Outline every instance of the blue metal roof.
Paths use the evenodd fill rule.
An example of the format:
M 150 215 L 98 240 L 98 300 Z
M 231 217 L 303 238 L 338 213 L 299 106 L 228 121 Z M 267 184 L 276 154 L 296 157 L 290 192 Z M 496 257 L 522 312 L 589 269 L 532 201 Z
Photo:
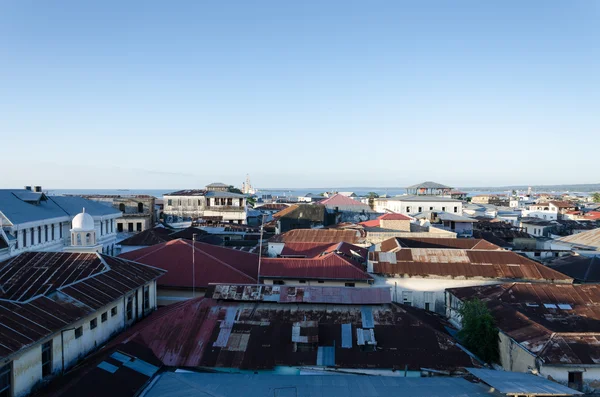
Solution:
M 93 216 L 103 216 L 120 214 L 119 211 L 107 205 L 97 202 L 74 196 L 46 196 L 42 193 L 38 193 L 23 189 L 0 189 L 0 212 L 11 224 L 19 224 L 39 221 L 56 218 L 66 218 L 71 217 L 81 212 L 85 206 L 86 212 Z

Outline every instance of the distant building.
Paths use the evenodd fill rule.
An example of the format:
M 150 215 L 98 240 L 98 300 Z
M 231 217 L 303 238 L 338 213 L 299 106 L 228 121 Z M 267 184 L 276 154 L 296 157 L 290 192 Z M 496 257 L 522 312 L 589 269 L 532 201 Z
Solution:
M 410 215 L 426 211 L 442 211 L 462 215 L 463 211 L 463 205 L 462 201 L 440 196 L 421 195 L 417 196 L 399 196 L 388 198 L 374 198 L 372 201 L 374 211 L 381 213 L 392 212 Z
M 423 195 L 430 196 L 450 196 L 454 188 L 434 182 L 427 181 L 419 184 L 412 185 L 405 188 L 409 195 L 415 195 L 419 196 Z
M 105 344 L 113 336 L 149 314 L 156 308 L 156 280 L 164 271 L 98 253 L 27 252 L 0 263 L 0 277 L 2 284 L 0 291 L 0 395 L 22 397 L 40 385 L 71 367 L 90 352 Z
M 336 223 L 343 222 L 347 222 L 356 223 L 376 218 L 379 214 L 372 210 L 368 205 L 347 196 L 340 194 L 336 194 L 318 203 L 327 209 L 329 213 L 335 214 Z
M 551 243 L 552 249 L 559 250 L 570 250 L 585 255 L 600 255 L 600 228 L 596 228 L 594 229 L 556 239 Z
M 276 225 L 276 233 L 279 234 L 295 229 L 307 229 L 320 228 L 336 224 L 336 214 L 328 210 L 325 206 L 318 204 L 293 204 L 286 208 L 273 214 L 272 216 Z
M 458 237 L 473 237 L 473 224 L 477 222 L 477 220 L 452 213 L 441 211 L 425 211 L 414 215 L 415 218 L 421 221 L 421 225 L 431 226 L 452 232 L 457 234 Z
M 246 224 L 246 195 L 229 192 L 229 186 L 221 183 L 208 184 L 204 190 L 182 190 L 164 195 L 164 217 L 166 222 L 170 224 L 196 222 L 209 224 L 218 222 Z
M 102 203 L 113 207 L 121 212 L 122 216 L 116 220 L 117 232 L 139 232 L 153 228 L 157 220 L 155 207 L 156 201 L 155 197 L 147 195 L 82 195 L 86 199 Z
M 109 206 L 79 197 L 73 196 L 49 196 L 42 192 L 42 188 L 38 186 L 32 188 L 28 186 L 24 189 L 0 189 L 0 260 L 30 251 L 60 251 L 71 245 L 71 220 L 85 208 L 87 214 L 93 219 L 97 244 L 101 245 L 103 253 L 113 253 L 116 240 L 116 220 L 121 217 L 121 212 Z
M 498 195 L 494 194 L 483 194 L 481 195 L 477 195 L 472 197 L 471 202 L 475 204 L 489 204 L 499 206 L 509 206 L 510 200 L 506 197 L 502 197 Z
M 280 255 L 287 243 L 314 243 L 333 244 L 343 242 L 360 246 L 365 244 L 364 237 L 359 230 L 329 229 L 295 229 L 282 234 L 275 235 L 268 240 L 267 245 L 267 252 L 270 257 L 276 257 Z

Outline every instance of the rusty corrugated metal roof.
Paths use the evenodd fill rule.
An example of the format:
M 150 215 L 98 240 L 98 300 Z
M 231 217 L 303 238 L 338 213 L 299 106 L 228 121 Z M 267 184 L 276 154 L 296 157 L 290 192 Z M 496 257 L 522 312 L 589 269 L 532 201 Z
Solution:
M 95 253 L 89 254 L 47 252 L 29 252 L 8 260 L 0 264 L 0 298 L 0 358 L 9 356 L 55 333 L 98 309 L 116 300 L 126 293 L 159 277 L 164 271 L 121 259 Z
M 315 280 L 326 280 L 367 281 L 372 279 L 359 264 L 348 260 L 341 256 L 335 253 L 331 253 L 315 258 L 266 258 L 262 259 L 260 274 L 260 278 L 308 279 Z
M 373 306 L 374 334 L 378 344 L 377 351 L 364 351 L 357 343 L 356 330 L 362 328 L 361 305 L 302 304 L 298 305 L 288 305 L 266 302 L 226 302 L 205 298 L 200 298 L 163 308 L 128 331 L 114 342 L 133 341 L 148 346 L 165 365 L 177 367 L 229 367 L 245 369 L 270 369 L 278 365 L 292 366 L 317 365 L 317 349 L 296 349 L 292 336 L 294 323 L 306 321 L 317 323 L 318 346 L 334 348 L 335 366 L 344 368 L 399 369 L 419 370 L 424 367 L 445 370 L 453 370 L 473 365 L 473 361 L 448 335 L 438 331 L 396 305 Z M 222 324 L 233 310 L 233 323 L 230 335 L 221 340 L 224 346 L 215 346 L 215 342 L 222 336 Z M 343 324 L 350 324 L 352 339 L 350 348 L 341 346 Z
M 373 272 L 377 274 L 395 274 L 413 276 L 436 276 L 458 278 L 470 278 L 475 277 L 508 280 L 542 280 L 568 282 L 573 282 L 572 278 L 510 251 L 465 250 L 453 249 L 415 249 L 404 248 L 397 252 L 369 252 L 369 260 L 373 265 Z
M 600 285 L 581 285 L 512 283 L 499 285 L 447 289 L 449 293 L 463 301 L 475 298 L 480 299 L 487 303 L 495 319 L 498 328 L 548 364 L 557 365 L 582 364 L 600 364 Z
M 354 230 L 332 229 L 294 229 L 282 234 L 277 235 L 268 240 L 271 242 L 275 242 L 288 243 L 292 242 L 297 243 L 335 243 L 344 242 L 352 244 L 356 244 L 361 243 L 360 233 Z

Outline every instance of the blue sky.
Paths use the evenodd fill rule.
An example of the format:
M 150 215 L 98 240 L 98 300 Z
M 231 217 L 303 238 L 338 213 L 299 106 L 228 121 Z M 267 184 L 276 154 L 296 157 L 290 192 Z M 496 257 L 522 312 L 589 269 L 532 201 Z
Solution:
M 238 185 L 248 172 L 258 187 L 403 186 L 427 179 L 458 186 L 600 182 L 597 147 L 600 130 L 600 3 L 595 1 L 219 1 L 18 1 L 0 1 L 0 145 L 3 167 L 0 188 L 39 183 L 50 188 L 194 188 L 216 180 Z

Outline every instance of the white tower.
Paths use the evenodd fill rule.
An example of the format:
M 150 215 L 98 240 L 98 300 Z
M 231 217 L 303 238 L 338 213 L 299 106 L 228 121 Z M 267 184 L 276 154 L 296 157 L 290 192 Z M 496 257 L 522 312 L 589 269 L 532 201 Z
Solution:
M 66 251 L 73 252 L 101 252 L 102 246 L 101 244 L 97 244 L 94 220 L 92 216 L 85 212 L 85 208 L 83 208 L 82 212 L 78 214 L 73 218 L 70 233 L 71 231 L 71 246 L 65 248 Z

